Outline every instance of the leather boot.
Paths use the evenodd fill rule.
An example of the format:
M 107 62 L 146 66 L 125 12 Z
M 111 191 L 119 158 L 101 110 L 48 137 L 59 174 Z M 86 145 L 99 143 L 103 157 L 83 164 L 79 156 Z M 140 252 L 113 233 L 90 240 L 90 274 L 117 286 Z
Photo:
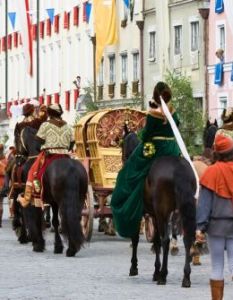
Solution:
M 211 290 L 212 300 L 222 300 L 223 298 L 224 284 L 224 280 L 210 280 L 210 284 Z
M 0 227 L 2 227 L 2 218 L 3 212 L 3 208 L 0 208 Z
M 29 185 L 30 184 L 26 184 L 24 195 L 19 197 L 19 201 L 22 206 L 25 207 L 29 205 L 31 201 L 32 195 L 32 189 L 33 189 L 31 184 Z

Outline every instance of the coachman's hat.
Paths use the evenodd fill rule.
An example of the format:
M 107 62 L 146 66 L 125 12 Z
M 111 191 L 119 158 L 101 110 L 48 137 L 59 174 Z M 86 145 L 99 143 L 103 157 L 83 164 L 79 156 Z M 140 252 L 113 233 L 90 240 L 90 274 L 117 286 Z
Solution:
M 222 134 L 217 134 L 215 138 L 214 146 L 214 150 L 218 153 L 227 153 L 233 150 L 233 139 Z
M 28 103 L 24 105 L 23 108 L 23 115 L 26 116 L 26 117 L 31 115 L 32 113 L 33 115 L 34 110 L 34 106 L 35 105 Z

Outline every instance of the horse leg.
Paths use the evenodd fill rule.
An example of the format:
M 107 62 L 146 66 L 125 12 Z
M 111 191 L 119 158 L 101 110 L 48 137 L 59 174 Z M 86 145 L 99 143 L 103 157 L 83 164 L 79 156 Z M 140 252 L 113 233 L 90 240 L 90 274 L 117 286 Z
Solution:
M 50 228 L 51 226 L 51 217 L 50 210 L 50 206 L 45 206 L 44 214 L 45 216 L 45 220 L 46 228 Z
M 139 239 L 139 230 L 138 233 L 131 239 L 132 243 L 132 252 L 131 265 L 130 269 L 129 276 L 134 276 L 138 275 L 138 263 L 137 254 L 137 250 Z
M 168 267 L 167 269 L 168 261 L 169 247 L 170 241 L 168 229 L 168 223 L 164 224 L 164 230 L 162 235 L 162 239 L 163 257 L 162 266 L 157 283 L 159 285 L 164 285 L 166 284 L 166 280 L 168 272 Z
M 179 250 L 178 246 L 177 245 L 178 226 L 178 212 L 174 211 L 176 212 L 173 212 L 171 220 L 171 224 L 172 236 L 170 249 L 171 255 L 175 256 L 176 255 L 178 254 Z
M 155 270 L 153 276 L 153 281 L 158 281 L 160 273 L 161 263 L 160 258 L 161 242 L 160 236 L 158 230 L 156 230 L 153 243 L 153 247 L 155 251 L 156 258 L 155 259 Z
M 33 251 L 38 252 L 43 252 L 45 248 L 45 242 L 42 233 L 42 227 L 43 213 L 42 209 L 31 205 L 30 205 L 24 209 L 24 214 L 26 218 L 29 231 L 30 239 L 31 237 L 33 247 Z
M 17 200 L 17 196 L 19 196 L 15 194 L 13 198 L 14 212 L 14 216 L 12 222 L 12 226 L 13 230 L 17 231 L 17 228 L 21 227 L 21 211 L 20 213 L 21 208 L 20 204 Z
M 193 239 L 186 234 L 185 234 L 183 238 L 183 240 L 185 248 L 185 262 L 184 271 L 184 275 L 182 283 L 182 287 L 186 287 L 186 288 L 191 286 L 190 276 L 191 272 L 191 268 L 190 263 L 191 265 L 192 258 L 190 254 L 190 250 L 193 242 Z
M 52 224 L 54 228 L 55 239 L 54 244 L 54 252 L 55 254 L 59 254 L 63 253 L 63 245 L 59 232 L 59 223 L 58 212 L 58 208 L 56 204 L 52 205 L 53 218 L 52 219 Z

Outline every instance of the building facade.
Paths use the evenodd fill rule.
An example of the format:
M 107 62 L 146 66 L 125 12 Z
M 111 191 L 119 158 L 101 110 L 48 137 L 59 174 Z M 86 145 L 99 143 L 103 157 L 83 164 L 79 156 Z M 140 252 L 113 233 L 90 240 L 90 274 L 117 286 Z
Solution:
M 210 1 L 209 23 L 208 64 L 208 92 L 209 114 L 212 120 L 217 119 L 221 124 L 221 115 L 224 108 L 231 107 L 233 106 L 233 42 L 233 23 L 232 16 L 233 6 L 230 11 L 228 7 L 228 1 Z

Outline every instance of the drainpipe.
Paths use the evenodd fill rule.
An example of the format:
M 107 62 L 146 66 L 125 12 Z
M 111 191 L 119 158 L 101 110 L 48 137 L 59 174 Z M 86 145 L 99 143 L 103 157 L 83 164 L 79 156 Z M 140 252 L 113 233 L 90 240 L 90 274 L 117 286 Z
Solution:
M 204 21 L 204 57 L 205 75 L 205 92 L 206 104 L 205 111 L 208 118 L 209 116 L 209 82 L 208 69 L 208 64 L 209 46 L 209 24 L 208 20 L 209 14 L 209 8 L 202 8 L 198 10 L 200 11 L 199 12 Z
M 144 40 L 144 14 L 143 16 L 143 20 L 139 21 L 136 21 L 136 25 L 137 25 L 140 31 L 140 77 L 141 89 L 142 107 L 140 108 L 144 109 Z M 143 1 L 143 8 L 142 15 L 144 12 L 144 0 Z

